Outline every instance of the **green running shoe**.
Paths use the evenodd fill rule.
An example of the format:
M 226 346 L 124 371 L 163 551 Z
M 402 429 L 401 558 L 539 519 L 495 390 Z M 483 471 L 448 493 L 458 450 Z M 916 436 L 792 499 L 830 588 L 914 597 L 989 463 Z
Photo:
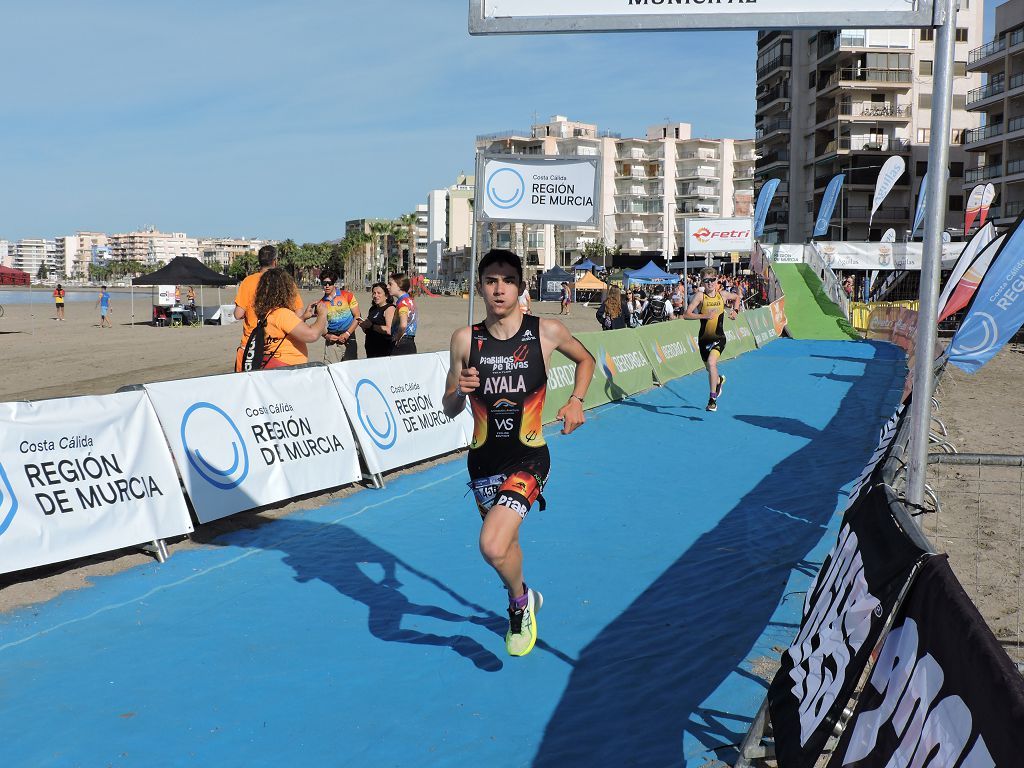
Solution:
M 515 609 L 509 606 L 509 629 L 506 635 L 506 647 L 509 654 L 513 656 L 525 656 L 533 649 L 537 639 L 537 628 L 536 613 L 541 607 L 543 603 L 543 596 L 539 591 L 527 589 L 528 598 L 527 605 L 524 609 Z

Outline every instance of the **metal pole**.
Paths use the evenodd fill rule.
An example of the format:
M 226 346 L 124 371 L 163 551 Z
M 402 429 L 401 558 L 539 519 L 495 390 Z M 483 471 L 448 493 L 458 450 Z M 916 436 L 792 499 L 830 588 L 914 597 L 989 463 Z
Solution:
M 942 0 L 936 7 L 938 27 L 936 38 L 935 66 L 933 82 L 933 99 L 928 167 L 927 204 L 919 299 L 919 313 L 911 411 L 911 435 L 907 493 L 909 503 L 922 504 L 924 500 L 929 436 L 931 397 L 933 385 L 933 352 L 937 337 L 936 322 L 941 262 L 941 240 L 947 203 L 947 179 L 948 153 L 951 119 L 952 66 L 954 57 L 954 40 L 958 0 Z
M 474 296 L 475 292 L 474 277 L 476 271 L 477 257 L 477 237 L 478 225 L 477 221 L 479 212 L 481 181 L 481 159 L 478 149 L 475 154 L 474 197 L 473 215 L 471 231 L 471 257 L 469 281 L 468 318 L 467 325 L 472 325 L 474 321 Z

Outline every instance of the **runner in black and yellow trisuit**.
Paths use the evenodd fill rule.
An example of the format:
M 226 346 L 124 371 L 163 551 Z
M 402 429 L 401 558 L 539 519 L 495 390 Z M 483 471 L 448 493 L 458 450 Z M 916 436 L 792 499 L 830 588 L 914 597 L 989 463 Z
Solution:
M 562 434 L 568 434 L 584 423 L 583 402 L 596 365 L 592 356 L 560 321 L 525 315 L 518 299 L 525 287 L 520 258 L 512 251 L 492 250 L 479 262 L 477 286 L 487 310 L 484 322 L 456 330 L 451 339 L 451 363 L 442 407 L 450 419 L 462 412 L 468 397 L 474 420 L 474 430 L 468 458 L 470 481 L 483 521 L 479 542 L 481 554 L 500 576 L 509 594 L 509 628 L 505 639 L 509 654 L 522 657 L 531 651 L 537 640 L 536 611 L 543 605 L 540 591 L 527 588 L 523 576 L 523 558 L 518 537 L 519 528 L 546 483 L 550 461 L 541 425 L 551 353 L 556 349 L 576 364 L 573 393 L 556 415 L 563 423 Z
M 724 321 L 726 306 L 729 305 L 730 319 L 736 318 L 741 306 L 741 298 L 734 293 L 720 291 L 717 271 L 710 266 L 701 270 L 700 276 L 704 291 L 695 297 L 683 315 L 684 319 L 699 319 L 701 323 L 698 342 L 700 354 L 709 374 L 710 395 L 706 410 L 717 411 L 717 400 L 723 388 L 726 376 L 719 376 L 717 365 L 718 361 L 726 346 L 726 339 Z

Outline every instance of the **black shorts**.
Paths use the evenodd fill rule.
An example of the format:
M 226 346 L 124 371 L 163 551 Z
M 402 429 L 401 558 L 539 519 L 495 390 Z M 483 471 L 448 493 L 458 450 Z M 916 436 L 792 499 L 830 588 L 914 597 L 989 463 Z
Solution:
M 55 305 L 57 310 L 65 308 L 64 307 L 64 303 L 60 302 L 56 302 Z
M 548 478 L 550 467 L 550 455 L 546 447 L 535 451 L 533 455 L 510 463 L 499 471 L 492 473 L 483 472 L 479 467 L 470 468 L 471 480 L 468 484 L 473 493 L 482 519 L 493 506 L 499 505 L 511 508 L 524 518 L 534 503 L 539 501 L 539 507 L 542 511 L 546 505 L 541 494 Z
M 705 364 L 708 362 L 710 355 L 713 351 L 717 351 L 721 357 L 726 347 L 726 338 L 716 338 L 709 342 L 705 342 L 701 341 L 699 350 L 701 358 Z

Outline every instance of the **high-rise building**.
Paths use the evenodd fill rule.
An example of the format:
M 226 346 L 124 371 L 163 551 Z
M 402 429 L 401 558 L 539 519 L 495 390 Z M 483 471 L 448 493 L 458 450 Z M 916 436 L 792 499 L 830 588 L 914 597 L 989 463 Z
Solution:
M 215 270 L 228 266 L 237 257 L 247 252 L 256 253 L 265 245 L 277 243 L 276 241 L 256 239 L 234 238 L 198 238 L 197 243 L 199 258 L 208 266 Z
M 450 281 L 463 279 L 469 261 L 465 255 L 471 246 L 474 186 L 474 177 L 460 172 L 452 185 L 445 189 L 432 190 L 427 197 L 427 264 L 426 275 L 429 279 Z
M 105 248 L 108 244 L 108 239 L 106 233 L 92 232 L 79 232 L 72 236 L 64 236 L 56 238 L 57 259 L 62 266 L 64 276 L 75 278 L 83 278 L 88 277 L 88 269 L 90 264 L 94 262 L 97 249 Z
M 56 240 L 52 239 L 36 238 L 27 238 L 9 244 L 11 266 L 26 272 L 34 279 L 41 276 L 41 269 L 45 267 L 46 276 L 60 278 L 63 274 L 63 263 L 58 261 Z
M 767 219 L 763 239 L 767 242 L 805 242 L 812 234 L 815 220 L 827 183 L 838 173 L 846 174 L 842 194 L 826 239 L 878 240 L 886 229 L 894 227 L 900 240 L 909 235 L 919 187 L 926 171 L 931 122 L 932 76 L 935 56 L 934 29 L 872 29 L 761 31 L 757 38 L 755 138 L 757 155 L 756 178 L 758 187 L 773 177 L 781 181 Z M 965 154 L 962 144 L 965 133 L 978 125 L 978 116 L 966 110 L 968 97 L 980 84 L 980 74 L 968 70 L 968 51 L 981 37 L 983 26 L 983 1 L 964 3 L 957 16 L 951 126 L 949 168 L 948 229 L 962 228 Z M 907 169 L 868 225 L 878 169 L 893 154 L 904 158 Z
M 428 264 L 428 245 L 429 209 L 427 204 L 418 204 L 414 213 L 416 217 L 415 232 L 415 242 L 409 244 L 410 258 L 410 271 L 415 274 L 426 275 Z
M 995 8 L 995 31 L 993 39 L 968 53 L 967 72 L 984 77 L 985 82 L 967 94 L 967 109 L 980 118 L 980 126 L 966 132 L 964 144 L 970 158 L 964 182 L 964 193 L 968 195 L 977 183 L 992 183 L 996 189 L 995 205 L 990 209 L 989 218 L 1000 224 L 1011 224 L 1024 210 L 1024 70 L 1021 66 L 1024 55 L 1024 0 L 1011 0 Z
M 122 234 L 109 235 L 109 243 L 114 259 L 121 261 L 137 261 L 149 266 L 165 263 L 178 256 L 199 257 L 198 239 L 189 237 L 184 233 L 165 233 L 157 231 L 153 226 L 144 229 Z
M 7 267 L 11 267 L 12 265 L 10 250 L 10 245 L 8 241 L 0 239 L 0 265 Z
M 496 246 L 523 248 L 525 265 L 545 270 L 557 264 L 567 266 L 577 261 L 588 243 L 599 241 L 622 252 L 613 259 L 619 265 L 640 266 L 649 259 L 672 262 L 681 257 L 687 218 L 717 218 L 750 214 L 753 191 L 754 139 L 694 138 L 689 123 L 670 123 L 648 127 L 646 137 L 624 138 L 619 133 L 598 130 L 597 126 L 556 115 L 549 122 L 535 125 L 528 131 L 506 131 L 477 137 L 477 150 L 501 154 L 556 155 L 598 158 L 601 181 L 598 227 L 528 226 L 526 237 L 507 225 L 496 226 Z M 489 241 L 491 227 L 485 226 L 485 243 Z

